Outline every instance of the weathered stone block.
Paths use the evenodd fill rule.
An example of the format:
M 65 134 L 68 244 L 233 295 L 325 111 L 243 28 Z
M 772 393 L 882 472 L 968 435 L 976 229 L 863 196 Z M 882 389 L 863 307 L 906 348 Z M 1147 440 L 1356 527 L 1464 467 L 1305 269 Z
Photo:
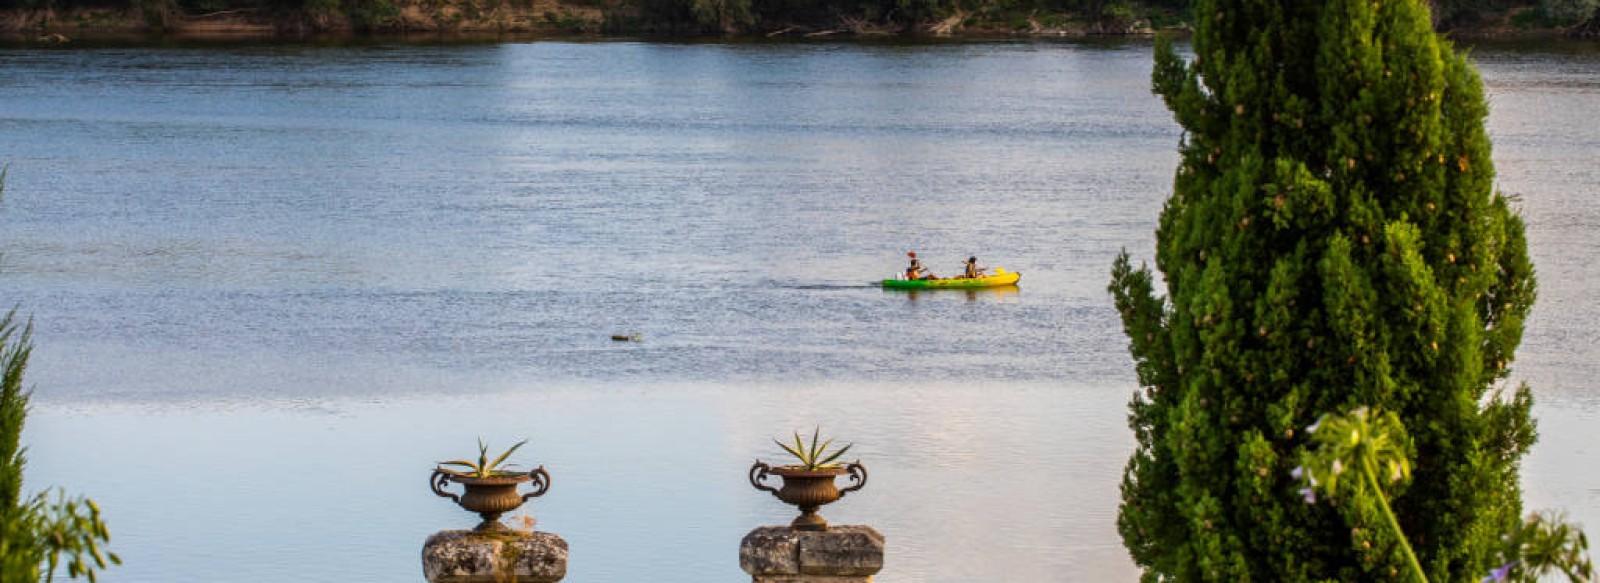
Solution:
M 560 537 L 551 533 L 506 531 L 484 533 L 463 530 L 440 531 L 428 538 L 423 548 L 422 557 L 425 578 L 431 583 L 502 583 L 512 581 L 520 583 L 552 583 L 565 577 L 568 557 L 568 544 Z
M 752 575 L 775 574 L 800 574 L 799 549 L 800 540 L 791 529 L 784 527 L 761 527 L 752 531 L 742 540 L 740 548 L 740 558 L 741 568 Z
M 755 583 L 866 583 L 883 567 L 884 537 L 869 526 L 842 525 L 830 527 L 827 531 L 796 531 L 786 527 L 760 527 L 747 534 L 740 546 L 740 567 L 752 576 Z

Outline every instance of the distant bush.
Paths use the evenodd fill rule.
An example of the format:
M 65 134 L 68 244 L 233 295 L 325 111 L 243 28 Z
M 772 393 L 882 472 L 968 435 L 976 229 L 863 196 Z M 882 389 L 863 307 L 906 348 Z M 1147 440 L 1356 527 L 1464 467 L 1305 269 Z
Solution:
M 1529 29 L 1542 28 L 1550 26 L 1550 20 L 1544 12 L 1542 8 L 1536 7 L 1522 10 L 1512 15 L 1508 23 L 1514 28 L 1526 30 Z
M 1596 7 L 1600 5 L 1600 0 L 1540 0 L 1539 8 L 1545 18 L 1554 25 L 1571 25 L 1589 18 L 1595 14 Z

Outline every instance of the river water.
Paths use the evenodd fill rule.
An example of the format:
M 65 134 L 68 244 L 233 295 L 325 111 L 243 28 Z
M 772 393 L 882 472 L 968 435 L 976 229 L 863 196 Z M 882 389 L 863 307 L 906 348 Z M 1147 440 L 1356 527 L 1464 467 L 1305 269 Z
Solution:
M 0 217 L 1 291 L 35 319 L 29 489 L 60 485 L 98 499 L 127 565 L 106 572 L 107 581 L 420 580 L 419 545 L 431 531 L 472 525 L 472 517 L 426 490 L 432 463 L 529 438 L 515 461 L 548 468 L 554 487 L 525 512 L 572 544 L 569 581 L 740 581 L 736 544 L 752 526 L 786 522 L 793 512 L 745 481 L 753 459 L 777 460 L 770 438 L 818 427 L 848 443 L 870 471 L 869 486 L 822 511 L 832 522 L 874 524 L 889 540 L 883 581 L 1133 581 L 1137 575 L 1114 530 L 1120 470 L 1132 445 L 1123 405 L 1135 387 L 1124 340 L 1104 289 L 1118 249 L 1150 258 L 1156 216 L 1169 189 L 1179 131 L 1148 87 L 1151 48 L 1143 43 L 727 44 L 555 41 L 482 44 L 228 45 L 0 49 L 0 161 L 10 165 Z M 1487 83 L 1501 189 L 1520 196 L 1542 291 L 1515 371 L 1535 388 L 1543 437 L 1524 467 L 1529 508 L 1564 507 L 1578 520 L 1600 526 L 1600 478 L 1589 447 L 1600 440 L 1599 303 L 1587 293 L 1600 278 L 1600 167 L 1600 53 L 1568 47 L 1479 47 L 1474 53 Z M 871 283 L 900 269 L 908 249 L 946 273 L 967 256 L 1024 273 L 1020 287 L 983 293 L 889 293 Z

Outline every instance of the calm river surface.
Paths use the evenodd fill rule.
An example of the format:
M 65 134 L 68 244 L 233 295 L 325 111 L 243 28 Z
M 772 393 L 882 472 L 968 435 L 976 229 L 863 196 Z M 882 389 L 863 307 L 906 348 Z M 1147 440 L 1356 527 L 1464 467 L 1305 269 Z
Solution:
M 1179 131 L 1148 86 L 1149 45 L 1016 42 L 905 45 L 538 42 L 534 44 L 0 48 L 0 161 L 10 166 L 0 218 L 0 298 L 36 318 L 29 489 L 58 485 L 101 501 L 125 566 L 107 572 L 106 581 L 420 581 L 419 547 L 431 531 L 470 526 L 472 517 L 427 490 L 433 462 L 472 454 L 480 435 L 496 448 L 530 437 L 518 461 L 549 468 L 554 486 L 528 512 L 572 544 L 569 581 L 738 581 L 737 542 L 752 526 L 786 522 L 792 512 L 745 482 L 750 461 L 777 453 L 769 438 L 818 426 L 848 442 L 872 472 L 867 488 L 823 510 L 833 522 L 874 524 L 889 540 L 883 582 L 1132 581 L 1137 577 L 1114 529 L 1120 472 L 1131 446 L 1123 405 L 1135 387 L 1124 340 L 1103 288 L 1119 248 L 1150 258 L 1156 216 L 1169 189 Z M 1542 291 L 1515 370 L 1535 388 L 1543 438 L 1524 467 L 1529 508 L 1564 507 L 1593 530 L 1600 526 L 1600 387 L 1600 303 L 1590 293 L 1600 279 L 1600 52 L 1480 46 L 1502 190 L 1521 196 Z M 873 286 L 914 249 L 942 274 L 968 256 L 1024 273 L 1020 289 L 980 293 L 891 294 Z M 642 342 L 612 342 L 611 334 L 642 334 Z

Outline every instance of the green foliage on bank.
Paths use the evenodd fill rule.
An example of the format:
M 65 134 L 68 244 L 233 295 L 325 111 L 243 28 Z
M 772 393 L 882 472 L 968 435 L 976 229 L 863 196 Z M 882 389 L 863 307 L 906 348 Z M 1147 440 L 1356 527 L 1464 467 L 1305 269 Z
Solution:
M 50 25 L 50 15 L 75 10 L 104 10 L 138 17 L 152 30 L 164 30 L 187 19 L 229 15 L 260 23 L 271 23 L 284 33 L 350 29 L 359 32 L 392 32 L 407 28 L 401 13 L 410 8 L 425 14 L 443 10 L 466 22 L 505 10 L 545 11 L 539 17 L 545 27 L 569 30 L 687 34 L 847 33 L 1020 32 L 1118 33 L 1188 27 L 1197 14 L 1195 0 L 555 0 L 558 6 L 534 8 L 540 0 L 0 0 L 0 11 L 29 14 L 41 27 Z M 1431 0 L 1435 28 L 1443 30 L 1465 27 L 1558 28 L 1600 20 L 1600 0 Z
M 1500 16 L 1507 16 L 1507 25 L 1512 28 L 1555 28 L 1568 27 L 1600 17 L 1600 0 L 1435 0 L 1434 9 L 1439 28 L 1474 27 Z
M 1200 0 L 1194 10 L 1193 59 L 1184 59 L 1166 42 L 1157 51 L 1152 83 L 1184 130 L 1173 190 L 1159 218 L 1154 272 L 1119 257 L 1110 287 L 1129 339 L 1142 390 L 1130 402 L 1130 423 L 1138 444 L 1125 472 L 1118 528 L 1147 581 L 1374 581 L 1402 577 L 1410 570 L 1405 541 L 1430 581 L 1476 581 L 1498 565 L 1500 536 L 1521 525 L 1520 460 L 1536 438 L 1529 390 L 1504 384 L 1536 290 L 1522 222 L 1494 187 L 1483 90 L 1473 65 L 1434 32 L 1427 5 L 1417 0 L 1379 2 Z M 1293 473 L 1310 444 L 1306 429 L 1323 414 L 1363 408 L 1394 413 L 1412 478 L 1387 492 L 1399 529 L 1390 528 L 1376 497 L 1355 495 L 1336 504 L 1308 504 Z
M 1189 0 L 721 0 L 620 0 L 611 6 L 608 18 L 613 28 L 696 33 L 756 33 L 795 28 L 805 31 L 844 30 L 851 32 L 917 33 L 934 24 L 952 20 L 960 28 L 975 27 L 987 30 L 1029 30 L 1035 27 L 1060 29 L 1072 26 L 1088 30 L 1121 30 L 1141 20 L 1147 25 L 1177 24 L 1187 19 Z

